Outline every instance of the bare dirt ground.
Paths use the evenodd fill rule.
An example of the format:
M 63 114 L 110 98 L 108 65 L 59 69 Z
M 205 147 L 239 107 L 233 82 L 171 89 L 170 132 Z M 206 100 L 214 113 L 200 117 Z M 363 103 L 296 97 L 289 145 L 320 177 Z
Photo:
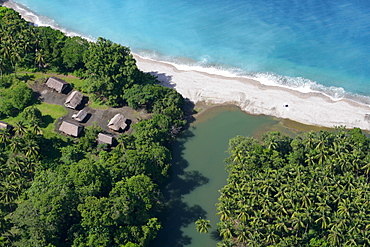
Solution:
M 46 84 L 42 82 L 35 82 L 31 87 L 34 92 L 36 97 L 41 101 L 46 103 L 60 105 L 64 107 L 68 111 L 67 115 L 57 120 L 55 124 L 56 128 L 55 131 L 57 131 L 62 121 L 68 121 L 81 124 L 86 127 L 94 125 L 101 127 L 104 132 L 109 133 L 116 136 L 116 135 L 120 134 L 109 129 L 107 125 L 111 118 L 116 114 L 120 113 L 124 115 L 128 120 L 129 125 L 125 132 L 132 133 L 132 124 L 138 122 L 142 119 L 146 119 L 150 117 L 150 115 L 144 111 L 136 111 L 129 107 L 111 108 L 105 110 L 93 109 L 89 107 L 89 102 L 87 98 L 86 99 L 77 110 L 71 109 L 64 106 L 64 103 L 67 97 L 73 90 L 71 90 L 66 94 L 58 93 L 46 86 Z M 81 109 L 85 109 L 89 114 L 84 122 L 80 123 L 72 119 L 72 115 L 76 113 Z

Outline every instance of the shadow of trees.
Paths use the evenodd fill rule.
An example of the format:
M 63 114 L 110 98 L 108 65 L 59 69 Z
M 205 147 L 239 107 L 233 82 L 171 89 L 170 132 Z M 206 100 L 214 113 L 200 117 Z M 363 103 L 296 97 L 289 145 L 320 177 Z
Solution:
M 187 160 L 183 158 L 184 145 L 188 139 L 192 137 L 193 133 L 189 130 L 187 130 L 172 144 L 172 153 L 173 157 L 172 166 L 170 173 L 170 178 L 164 191 L 164 195 L 167 202 L 167 208 L 161 217 L 163 223 L 163 227 L 159 233 L 158 236 L 151 246 L 156 247 L 182 247 L 191 244 L 191 237 L 184 234 L 184 233 L 181 229 L 193 223 L 200 218 L 206 218 L 206 211 L 198 205 L 189 205 L 183 201 L 183 197 L 191 192 L 198 187 L 208 183 L 209 179 L 201 174 L 199 171 L 184 171 L 189 165 Z
M 176 84 L 172 82 L 172 76 L 168 76 L 168 75 L 164 73 L 160 73 L 156 71 L 155 71 L 148 73 L 150 74 L 156 77 L 157 77 L 157 79 L 160 83 L 162 85 L 166 87 L 168 87 L 174 89 L 174 88 L 176 85 Z
M 18 79 L 27 83 L 27 82 L 35 79 L 35 76 L 33 74 L 29 74 L 26 73 L 24 74 L 19 75 L 18 73 L 17 77 Z M 3 2 L 7 2 L 5 1 L 0 1 L 0 3 Z
M 44 115 L 41 117 L 41 121 L 40 126 L 41 128 L 45 128 L 50 124 L 54 122 L 54 119 L 49 115 Z
M 212 230 L 210 234 L 212 239 L 218 242 L 221 242 L 222 241 L 222 237 L 220 236 L 220 232 L 217 230 Z
M 67 140 L 67 142 L 57 137 L 48 137 L 50 138 L 46 138 L 42 139 L 42 143 L 41 144 L 44 148 L 40 150 L 41 157 L 43 157 L 43 161 L 41 165 L 40 169 L 44 170 L 49 169 L 55 169 L 58 165 L 58 164 L 55 160 L 60 158 L 61 156 L 60 147 L 65 147 L 70 144 Z

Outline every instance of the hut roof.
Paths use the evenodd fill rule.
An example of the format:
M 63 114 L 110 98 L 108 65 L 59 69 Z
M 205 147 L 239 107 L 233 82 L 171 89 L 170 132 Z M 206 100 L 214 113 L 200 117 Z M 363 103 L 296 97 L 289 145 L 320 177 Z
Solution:
M 83 94 L 81 92 L 77 91 L 73 91 L 67 98 L 65 102 L 65 106 L 70 108 L 74 109 L 81 103 L 83 98 Z
M 127 125 L 126 122 L 126 118 L 121 114 L 116 114 L 110 121 L 108 124 L 108 127 L 113 130 L 118 131 L 121 129 L 123 130 L 125 129 Z
M 114 137 L 110 135 L 101 133 L 98 134 L 98 140 L 97 138 L 98 144 L 107 144 L 112 145 L 113 143 Z
M 13 127 L 13 126 L 5 122 L 1 121 L 0 122 L 0 129 L 12 129 Z
M 46 84 L 48 87 L 53 89 L 60 93 L 62 93 L 69 85 L 69 83 L 59 78 L 55 77 L 51 77 L 47 80 Z
M 77 121 L 82 122 L 86 117 L 88 113 L 86 112 L 88 111 L 86 111 L 82 109 L 83 110 L 80 110 L 77 114 L 73 114 L 72 116 L 72 120 L 73 119 Z
M 78 137 L 78 136 L 81 132 L 83 128 L 81 125 L 65 121 L 63 121 L 59 129 L 59 131 L 63 132 L 68 135 L 75 136 L 73 137 Z

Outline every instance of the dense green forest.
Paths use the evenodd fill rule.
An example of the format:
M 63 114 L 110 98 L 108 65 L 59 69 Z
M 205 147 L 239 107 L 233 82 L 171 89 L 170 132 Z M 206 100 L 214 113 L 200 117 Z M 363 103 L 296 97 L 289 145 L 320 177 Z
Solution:
M 138 70 L 136 63 L 128 48 L 100 37 L 95 43 L 79 37 L 68 37 L 59 31 L 46 27 L 36 27 L 26 22 L 13 10 L 0 6 L 0 119 L 19 116 L 22 120 L 15 123 L 12 131 L 0 128 L 0 246 L 124 246 L 128 247 L 147 246 L 156 236 L 162 225 L 157 215 L 166 208 L 161 189 L 166 182 L 171 160 L 169 145 L 185 123 L 183 108 L 184 100 L 175 90 L 159 86 L 155 77 Z M 114 107 L 127 105 L 135 109 L 144 109 L 152 116 L 132 126 L 134 130 L 132 134 L 121 134 L 118 139 L 118 145 L 112 151 L 103 145 L 97 145 L 96 140 L 100 128 L 95 126 L 86 128 L 83 136 L 79 140 L 55 134 L 46 136 L 41 130 L 47 123 L 47 119 L 38 108 L 40 102 L 34 97 L 32 91 L 19 71 L 71 74 L 84 80 L 78 89 L 85 93 L 89 93 L 91 99 Z
M 220 217 L 219 232 L 223 239 L 218 246 L 309 246 L 313 247 L 330 246 L 370 246 L 370 187 L 369 183 L 370 165 L 370 140 L 359 129 L 347 130 L 343 128 L 337 128 L 332 132 L 321 131 L 317 133 L 311 132 L 303 134 L 293 139 L 276 132 L 265 134 L 261 142 L 253 138 L 238 136 L 230 140 L 229 149 L 230 156 L 226 161 L 229 175 L 227 184 L 221 191 L 218 205 L 218 213 Z

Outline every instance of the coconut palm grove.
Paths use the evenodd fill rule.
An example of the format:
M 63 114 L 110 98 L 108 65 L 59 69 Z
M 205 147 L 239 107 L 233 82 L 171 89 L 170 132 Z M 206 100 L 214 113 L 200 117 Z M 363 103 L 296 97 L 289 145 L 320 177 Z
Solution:
M 253 138 L 238 136 L 230 140 L 229 150 L 230 156 L 226 161 L 229 174 L 228 183 L 221 191 L 218 205 L 218 213 L 220 217 L 219 232 L 223 239 L 219 246 L 370 246 L 370 195 L 369 178 L 370 168 L 369 139 L 358 129 L 353 129 L 348 131 L 343 128 L 337 128 L 331 132 L 322 131 L 317 133 L 311 132 L 303 134 L 293 139 L 276 132 L 265 134 L 261 142 Z

